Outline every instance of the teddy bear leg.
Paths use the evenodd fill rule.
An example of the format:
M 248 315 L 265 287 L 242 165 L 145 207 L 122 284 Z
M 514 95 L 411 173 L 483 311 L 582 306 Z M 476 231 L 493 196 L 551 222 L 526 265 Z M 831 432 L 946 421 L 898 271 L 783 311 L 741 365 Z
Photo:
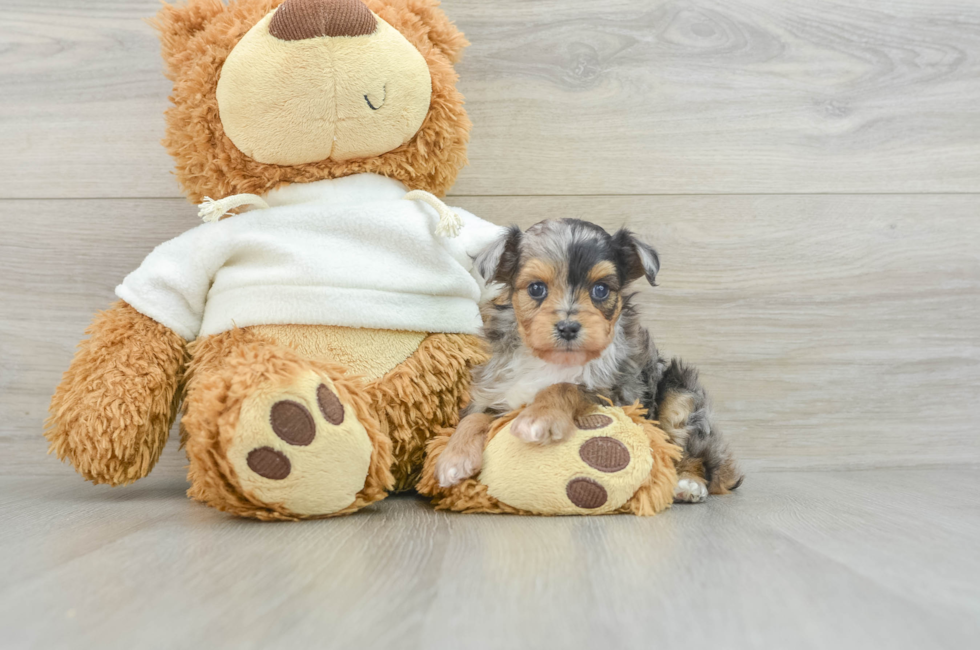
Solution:
M 449 486 L 441 485 L 437 474 L 439 460 L 446 451 L 450 437 L 443 435 L 430 442 L 420 492 L 432 496 L 437 508 L 465 512 L 487 512 L 552 515 L 627 513 L 648 516 L 670 507 L 677 479 L 676 466 L 682 450 L 668 441 L 665 433 L 645 418 L 642 409 L 635 405 L 623 408 L 598 406 L 592 412 L 573 419 L 572 428 L 548 444 L 526 441 L 520 431 L 513 432 L 523 412 L 529 412 L 524 424 L 532 425 L 537 418 L 532 410 L 511 413 L 496 420 L 491 426 L 484 449 L 481 474 Z
M 193 345 L 181 432 L 189 459 L 190 496 L 213 507 L 242 516 L 271 520 L 316 518 L 350 513 L 383 498 L 392 486 L 390 439 L 382 431 L 360 379 L 350 376 L 342 365 L 307 359 L 290 349 L 260 338 L 245 328 L 201 339 Z

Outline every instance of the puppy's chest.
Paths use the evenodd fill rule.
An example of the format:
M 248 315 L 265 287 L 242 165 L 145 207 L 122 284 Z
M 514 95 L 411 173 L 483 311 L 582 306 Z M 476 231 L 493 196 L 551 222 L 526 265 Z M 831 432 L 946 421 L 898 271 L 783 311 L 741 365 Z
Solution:
M 583 366 L 561 366 L 547 363 L 532 357 L 528 358 L 515 359 L 507 369 L 506 377 L 495 386 L 489 387 L 495 394 L 492 399 L 496 406 L 511 410 L 532 402 L 537 394 L 541 390 L 557 383 L 571 383 L 589 386 L 588 370 Z

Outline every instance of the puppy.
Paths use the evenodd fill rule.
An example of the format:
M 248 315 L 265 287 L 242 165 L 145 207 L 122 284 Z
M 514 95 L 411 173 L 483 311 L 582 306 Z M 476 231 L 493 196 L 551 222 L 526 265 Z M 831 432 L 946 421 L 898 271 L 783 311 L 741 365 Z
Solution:
M 722 494 L 739 487 L 743 478 L 723 438 L 711 420 L 706 394 L 695 370 L 676 359 L 669 361 L 661 357 L 648 331 L 642 325 L 626 288 L 641 277 L 653 285 L 660 264 L 657 252 L 624 229 L 611 235 L 597 225 L 572 218 L 542 221 L 524 232 L 513 226 L 476 259 L 476 268 L 486 281 L 502 287 L 498 296 L 482 305 L 485 336 L 492 348 L 492 359 L 474 370 L 471 398 L 458 427 L 438 461 L 435 476 L 446 488 L 480 472 L 485 436 L 494 418 L 528 403 L 527 408 L 512 422 L 510 432 L 529 443 L 552 444 L 573 434 L 577 417 L 588 413 L 605 398 L 620 406 L 639 402 L 685 452 L 679 466 L 675 502 L 702 502 L 710 494 Z

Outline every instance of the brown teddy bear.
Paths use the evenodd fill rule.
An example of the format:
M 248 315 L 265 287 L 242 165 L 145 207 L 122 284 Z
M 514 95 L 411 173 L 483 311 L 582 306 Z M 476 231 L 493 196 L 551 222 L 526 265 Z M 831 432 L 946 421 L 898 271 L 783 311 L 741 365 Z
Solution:
M 467 42 L 432 0 L 232 0 L 190 0 L 179 6 L 165 5 L 155 20 L 173 89 L 164 143 L 176 161 L 177 178 L 206 223 L 156 248 L 115 290 L 120 300 L 96 318 L 53 398 L 47 434 L 52 450 L 91 482 L 123 485 L 147 475 L 158 458 L 182 401 L 181 435 L 189 461 L 190 496 L 220 510 L 257 519 L 307 519 L 349 513 L 420 482 L 427 442 L 437 454 L 466 401 L 470 369 L 487 358 L 479 338 L 482 281 L 472 268 L 475 256 L 499 235 L 501 229 L 440 201 L 464 164 L 469 127 L 453 66 Z M 526 479 L 533 467 L 499 436 L 486 460 L 490 493 L 478 505 L 429 489 L 443 508 L 487 511 L 586 512 L 594 499 L 585 476 L 572 500 L 586 507 L 549 506 L 550 488 Z M 616 478 L 603 473 L 614 496 L 601 511 L 656 512 L 668 504 L 674 466 L 655 453 L 666 445 L 650 425 L 617 412 L 632 458 Z M 579 467 L 556 451 L 554 484 L 563 487 Z M 666 485 L 649 506 L 652 483 Z
M 432 0 L 242 0 L 225 5 L 219 0 L 191 0 L 182 6 L 165 6 L 155 18 L 173 91 L 165 144 L 176 161 L 177 178 L 191 200 L 205 203 L 207 223 L 157 248 L 116 290 L 121 300 L 96 318 L 53 399 L 47 435 L 54 451 L 93 483 L 126 484 L 145 476 L 157 461 L 182 399 L 182 438 L 189 460 L 190 496 L 222 510 L 261 519 L 294 519 L 348 513 L 415 483 L 433 427 L 453 425 L 466 394 L 470 367 L 486 358 L 478 339 L 480 284 L 470 273 L 473 257 L 499 230 L 460 210 L 449 211 L 431 194 L 444 194 L 464 164 L 469 127 L 453 66 L 467 42 Z M 213 221 L 232 209 L 244 213 Z

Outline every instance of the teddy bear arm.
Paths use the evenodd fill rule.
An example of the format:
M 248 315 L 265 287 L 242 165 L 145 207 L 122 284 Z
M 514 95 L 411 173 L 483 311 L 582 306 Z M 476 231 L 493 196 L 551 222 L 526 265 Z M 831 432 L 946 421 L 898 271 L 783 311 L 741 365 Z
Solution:
M 109 310 L 99 313 L 87 331 L 89 338 L 82 342 L 52 399 L 45 435 L 50 443 L 49 451 L 70 462 L 83 477 L 97 484 L 124 485 L 146 476 L 155 464 L 165 444 L 178 407 L 180 386 L 187 355 L 185 340 L 169 328 L 140 313 L 120 299 Z

